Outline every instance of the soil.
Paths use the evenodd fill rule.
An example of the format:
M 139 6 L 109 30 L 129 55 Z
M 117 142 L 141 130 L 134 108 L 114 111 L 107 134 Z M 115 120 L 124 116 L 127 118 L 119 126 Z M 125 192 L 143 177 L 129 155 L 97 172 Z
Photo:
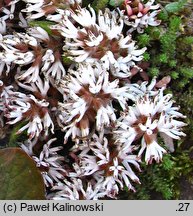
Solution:
M 184 177 L 180 178 L 180 192 L 181 190 L 180 198 L 178 199 L 183 200 L 193 200 L 193 181 L 192 184 L 189 180 Z

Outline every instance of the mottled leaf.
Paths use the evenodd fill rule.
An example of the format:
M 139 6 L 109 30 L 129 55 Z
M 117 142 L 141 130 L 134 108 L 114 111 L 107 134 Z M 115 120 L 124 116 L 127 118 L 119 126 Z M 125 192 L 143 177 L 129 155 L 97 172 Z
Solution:
M 8 148 L 0 150 L 0 200 L 32 200 L 45 199 L 45 191 L 43 179 L 34 162 L 24 151 L 19 148 Z

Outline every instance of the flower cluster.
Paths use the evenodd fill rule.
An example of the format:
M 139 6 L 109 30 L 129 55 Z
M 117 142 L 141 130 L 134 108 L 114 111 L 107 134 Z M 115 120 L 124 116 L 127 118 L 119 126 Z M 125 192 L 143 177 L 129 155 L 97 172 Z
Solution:
M 109 69 L 114 76 L 119 77 L 128 77 L 130 74 L 130 69 L 135 66 L 138 61 L 142 60 L 142 54 L 145 52 L 146 48 L 138 49 L 135 42 L 130 35 L 124 36 L 122 33 L 124 25 L 124 20 L 117 10 L 111 11 L 107 8 L 105 12 L 99 11 L 98 16 L 96 14 L 93 8 L 89 6 L 89 10 L 85 8 L 78 7 L 75 11 L 70 10 L 68 14 L 63 16 L 61 20 L 58 24 L 53 26 L 52 28 L 57 30 L 65 37 L 64 54 L 69 58 L 77 62 L 86 62 L 93 63 L 99 60 L 103 66 L 108 70 Z M 56 20 L 53 18 L 54 22 Z
M 28 140 L 28 141 L 21 145 L 22 149 L 30 156 L 33 158 L 36 163 L 36 165 L 39 169 L 40 170 L 44 180 L 45 184 L 47 187 L 55 185 L 54 184 L 54 182 L 59 182 L 65 178 L 66 174 L 66 172 L 61 166 L 63 159 L 63 157 L 57 154 L 57 151 L 61 150 L 63 146 L 51 147 L 50 147 L 55 140 L 56 142 L 56 138 L 50 139 L 47 143 L 43 144 L 43 148 L 41 152 L 37 156 L 34 152 L 34 149 L 37 144 L 39 145 L 42 143 L 37 138 L 32 141 Z
M 65 141 L 72 134 L 72 139 L 76 139 L 78 137 L 84 137 L 88 136 L 90 132 L 89 130 L 94 126 L 98 132 L 104 130 L 104 127 L 111 127 L 116 120 L 115 108 L 113 106 L 113 102 L 118 102 L 122 109 L 125 110 L 127 105 L 127 101 L 130 96 L 129 89 L 127 86 L 119 87 L 119 80 L 117 79 L 111 82 L 109 80 L 109 74 L 100 64 L 96 63 L 94 65 L 88 64 L 79 64 L 78 68 L 69 71 L 69 73 L 64 80 L 61 81 L 60 86 L 61 91 L 64 96 L 64 102 L 59 104 L 59 108 L 60 112 L 59 119 L 62 124 L 67 125 L 63 127 L 64 132 L 67 128 L 68 129 L 65 136 Z
M 96 181 L 97 186 L 105 190 L 108 197 L 115 198 L 119 191 L 119 188 L 123 189 L 124 185 L 129 189 L 135 190 L 130 181 L 131 180 L 135 182 L 140 183 L 139 178 L 135 174 L 130 165 L 132 164 L 140 172 L 139 162 L 140 160 L 133 153 L 135 149 L 133 146 L 127 147 L 123 143 L 117 142 L 113 139 L 110 138 L 110 134 L 98 133 L 100 135 L 94 134 L 88 142 L 84 142 L 84 144 L 81 149 L 77 148 L 72 151 L 79 153 L 75 154 L 79 157 L 78 163 L 74 163 L 74 172 L 68 174 L 73 177 L 90 176 Z
M 157 20 L 156 16 L 159 14 L 160 10 L 160 5 L 158 4 L 154 5 L 155 0 L 150 0 L 145 3 L 144 4 L 144 0 L 125 0 L 126 12 L 125 18 L 124 21 L 126 25 L 131 26 L 131 27 L 128 31 L 128 32 L 132 32 L 135 30 L 137 30 L 137 32 L 141 33 L 145 30 L 143 29 L 149 25 L 152 26 L 157 26 L 160 24 L 160 20 Z
M 147 164 L 152 162 L 153 158 L 156 162 L 160 162 L 162 159 L 162 154 L 167 152 L 166 150 L 158 144 L 158 134 L 162 138 L 166 146 L 171 152 L 174 151 L 173 139 L 180 139 L 180 136 L 185 136 L 185 134 L 181 131 L 181 127 L 187 125 L 183 122 L 175 119 L 176 118 L 184 118 L 186 117 L 179 112 L 178 113 L 179 107 L 172 107 L 173 103 L 171 99 L 172 95 L 170 94 L 163 95 L 163 87 L 153 97 L 148 93 L 141 97 L 137 98 L 135 104 L 129 108 L 127 112 L 122 113 L 120 117 L 117 122 L 117 129 L 115 132 L 115 136 L 118 141 L 124 143 L 124 145 L 129 146 L 133 145 L 133 142 L 141 139 L 140 148 L 138 153 L 138 157 L 141 158 L 142 154 L 146 150 L 145 156 L 145 160 Z
M 40 0 L 22 0 L 27 3 L 26 7 L 22 9 L 22 13 L 23 12 L 27 13 L 27 19 L 29 20 L 33 20 L 38 19 L 42 17 L 47 17 L 51 19 L 55 15 L 57 11 L 59 11 L 63 8 L 68 9 L 72 8 L 76 8 L 77 5 L 81 3 L 81 1 L 79 0 L 46 0 L 48 1 Z
M 171 78 L 165 77 L 160 80 L 153 78 L 149 85 L 147 80 L 141 80 L 140 72 L 146 73 L 141 66 L 146 47 L 138 47 L 135 35 L 141 33 L 148 25 L 155 26 L 161 23 L 156 17 L 159 12 L 160 5 L 154 4 L 154 0 L 145 1 L 131 0 L 125 1 L 123 5 L 112 10 L 107 8 L 103 11 L 95 11 L 92 6 L 83 7 L 82 0 L 5 0 L 0 2 L 0 127 L 8 127 L 11 131 L 15 125 L 17 129 L 16 136 L 22 134 L 23 140 L 20 146 L 35 162 L 43 177 L 46 188 L 46 195 L 48 199 L 65 199 L 70 200 L 111 198 L 116 199 L 120 191 L 126 187 L 135 192 L 134 183 L 141 183 L 136 173 L 141 171 L 140 164 L 144 159 L 147 165 L 156 162 L 161 162 L 163 154 L 167 153 L 166 148 L 174 152 L 173 140 L 179 139 L 185 135 L 181 128 L 187 124 L 178 119 L 186 117 L 179 112 L 179 107 L 173 105 L 172 95 L 163 93 Z

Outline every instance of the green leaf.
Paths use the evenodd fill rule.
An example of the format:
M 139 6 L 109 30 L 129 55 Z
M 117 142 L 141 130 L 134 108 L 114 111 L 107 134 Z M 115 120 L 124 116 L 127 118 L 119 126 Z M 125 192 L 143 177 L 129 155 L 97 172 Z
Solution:
M 115 7 L 120 5 L 125 1 L 123 0 L 110 0 L 109 3 L 111 6 Z
M 179 3 L 177 2 L 171 2 L 173 3 L 169 3 L 169 4 L 165 6 L 165 8 L 167 11 L 168 12 L 173 13 L 178 12 L 180 8 L 179 7 Z
M 45 192 L 44 183 L 43 179 L 34 162 L 24 151 L 19 148 L 8 148 L 0 150 L 0 200 L 40 200 L 45 199 Z
M 69 65 L 72 64 L 73 61 L 67 56 L 63 55 L 62 58 L 63 62 L 65 65 Z
M 16 125 L 15 125 L 10 134 L 9 142 L 8 143 L 8 147 L 18 147 L 18 142 L 21 140 L 26 140 L 27 138 L 27 133 L 25 130 L 23 133 L 19 134 L 17 134 L 17 131 L 27 123 L 25 121 L 20 123 Z
M 182 9 L 183 9 L 184 6 L 187 1 L 188 0 L 181 0 L 177 2 L 174 2 L 170 3 L 165 6 L 166 11 L 170 13 L 174 13 L 178 12 Z
M 44 29 L 49 35 L 52 35 L 52 29 L 51 31 L 50 26 L 54 25 L 55 23 L 51 21 L 30 21 L 29 24 L 31 27 L 40 27 Z

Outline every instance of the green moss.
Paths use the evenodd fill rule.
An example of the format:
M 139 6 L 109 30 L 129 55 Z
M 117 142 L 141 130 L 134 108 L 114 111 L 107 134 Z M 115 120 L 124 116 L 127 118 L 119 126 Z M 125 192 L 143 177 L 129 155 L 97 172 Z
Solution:
M 153 42 L 151 41 L 155 40 L 158 40 L 159 39 L 163 29 L 162 29 L 159 27 L 153 27 L 149 26 L 146 30 L 145 28 L 145 32 L 149 35 L 150 39 L 149 41 Z
M 176 34 L 172 32 L 169 32 L 169 31 L 165 33 L 160 37 L 161 49 L 161 51 L 168 55 L 168 57 L 172 58 L 170 57 L 175 54 L 176 46 Z
M 189 79 L 193 78 L 193 68 L 187 67 L 180 67 L 179 72 L 181 74 L 188 79 Z
M 186 25 L 186 21 L 180 13 L 179 14 L 167 13 L 167 18 L 160 26 L 156 27 L 148 27 L 145 31 L 145 33 L 137 37 L 140 46 L 145 46 L 148 48 L 146 52 L 150 55 L 145 54 L 144 59 L 146 61 L 150 60 L 150 68 L 147 70 L 150 77 L 156 76 L 161 79 L 163 77 L 168 75 L 172 77 L 171 78 L 176 80 L 174 87 L 174 90 L 180 88 L 184 88 L 193 78 L 192 66 L 193 64 L 193 37 L 185 35 L 183 30 L 183 26 Z M 166 13 L 165 9 L 162 13 Z
M 179 73 L 175 71 L 172 71 L 170 74 L 171 78 L 174 79 L 174 80 L 179 78 Z
M 150 55 L 149 54 L 145 52 L 143 55 L 143 60 L 145 61 L 149 61 L 150 59 Z
M 150 41 L 150 36 L 149 35 L 145 33 L 146 34 L 142 34 L 137 37 L 138 44 L 143 47 L 148 45 Z
M 170 18 L 169 27 L 170 31 L 173 32 L 179 31 L 181 23 L 181 18 L 177 16 L 173 16 Z
M 188 124 L 188 127 L 186 128 L 189 140 L 193 140 L 193 129 L 192 131 L 193 125 L 193 83 L 191 82 L 190 82 L 185 90 L 179 89 L 178 93 L 177 91 L 176 94 L 176 100 L 179 105 L 180 103 L 181 109 L 181 111 L 187 116 L 186 120 Z
M 189 156 L 189 151 L 184 151 L 179 147 L 174 155 L 167 154 L 163 158 L 162 163 L 158 164 L 152 164 L 147 167 L 142 163 L 142 173 L 140 174 L 141 184 L 136 186 L 137 193 L 127 192 L 127 199 L 163 199 L 167 200 L 172 199 L 179 199 L 180 195 L 180 190 L 179 177 L 190 175 L 193 171 L 193 162 Z
M 176 67 L 177 63 L 177 61 L 175 60 L 171 60 L 168 62 L 169 66 L 169 67 L 174 68 L 172 67 Z
M 168 15 L 167 11 L 163 9 L 159 14 L 158 17 L 159 20 L 162 20 L 162 22 L 165 21 L 167 21 L 169 16 Z
M 150 68 L 148 72 L 149 72 L 149 73 L 152 77 L 157 76 L 158 76 L 159 72 L 159 69 L 154 67 L 155 68 Z
M 183 37 L 183 41 L 180 42 L 182 42 L 186 45 L 192 45 L 193 43 L 193 36 L 185 36 L 187 37 Z
M 163 53 L 159 55 L 159 61 L 162 63 L 167 63 L 168 61 L 168 55 L 165 53 Z

